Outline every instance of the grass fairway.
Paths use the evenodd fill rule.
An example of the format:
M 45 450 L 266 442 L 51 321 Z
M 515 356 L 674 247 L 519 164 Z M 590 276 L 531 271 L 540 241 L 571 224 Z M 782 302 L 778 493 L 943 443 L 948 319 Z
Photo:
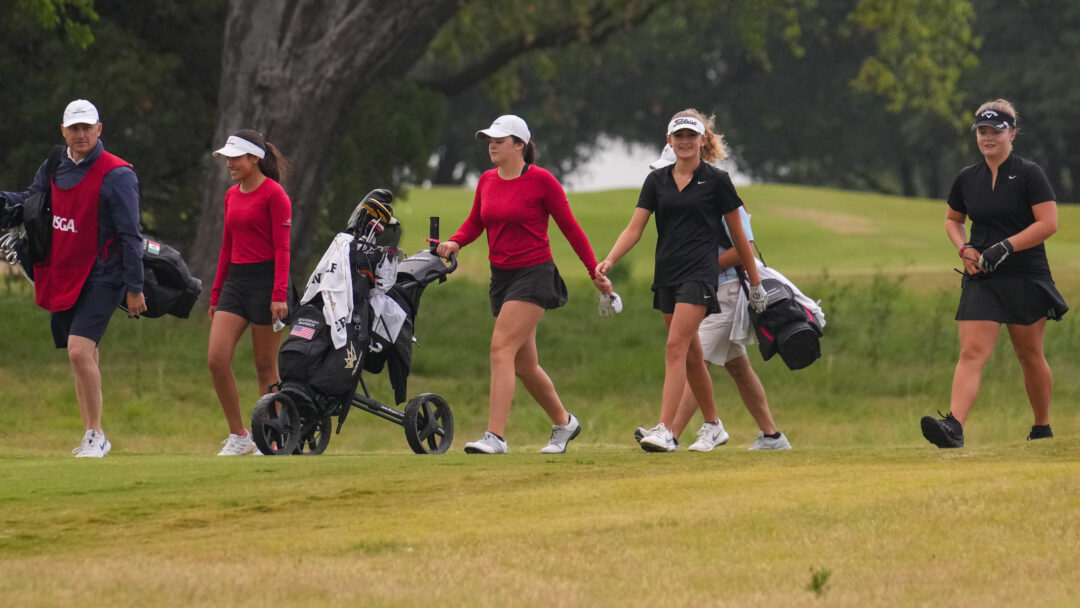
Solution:
M 206 370 L 206 311 L 195 310 L 191 319 L 114 320 L 101 349 L 106 429 L 115 449 L 106 462 L 75 461 L 68 454 L 83 433 L 67 360 L 51 346 L 47 314 L 35 308 L 22 278 L 0 276 L 0 316 L 5 338 L 0 363 L 0 608 L 89 603 L 120 606 L 922 606 L 1080 606 L 1080 363 L 1077 312 L 1047 326 L 1045 352 L 1054 372 L 1053 441 L 1024 442 L 1032 420 L 1020 372 L 1004 332 L 988 365 L 961 451 L 941 451 L 928 445 L 919 433 L 918 417 L 946 409 L 956 356 L 957 259 L 943 231 L 944 203 L 795 187 L 757 186 L 739 189 L 754 217 L 754 232 L 767 260 L 821 301 L 828 318 L 821 361 L 798 373 L 750 352 L 778 424 L 796 447 L 789 453 L 748 453 L 757 430 L 723 371 L 713 369 L 717 405 L 733 440 L 712 454 L 644 454 L 631 441 L 634 426 L 655 424 L 663 375 L 664 324 L 650 305 L 654 227 L 615 270 L 626 310 L 613 319 L 597 319 L 594 293 L 570 247 L 552 226 L 553 253 L 572 294 L 569 305 L 544 317 L 537 337 L 542 364 L 585 429 L 563 457 L 540 455 L 551 424 L 520 386 L 510 416 L 508 457 L 465 456 L 460 447 L 483 432 L 487 420 L 488 350 L 492 321 L 487 305 L 488 267 L 483 239 L 462 251 L 460 271 L 424 293 L 409 392 L 437 391 L 450 401 L 458 430 L 449 455 L 412 457 L 399 427 L 355 411 L 322 457 L 220 459 L 213 456 L 227 431 Z M 473 196 L 465 190 L 434 189 L 397 203 L 408 251 L 421 246 L 429 215 L 440 215 L 446 239 L 466 216 Z M 573 195 L 572 208 L 602 257 L 630 218 L 636 191 Z M 1080 303 L 1080 207 L 1061 206 L 1061 229 L 1047 245 L 1055 279 L 1067 302 Z M 244 338 L 233 365 L 247 412 L 257 399 L 250 343 Z M 390 399 L 386 374 L 366 377 L 376 398 Z M 688 446 L 700 419 L 680 439 Z
M 115 456 L 104 462 L 73 462 L 67 458 L 5 458 L 1 466 L 0 595 L 8 606 L 67 606 L 89 596 L 114 606 L 434 606 L 870 606 L 1074 606 L 1080 596 L 1074 570 L 1080 561 L 1080 441 L 1060 440 L 949 452 L 919 448 L 815 449 L 761 455 L 728 445 L 711 454 L 649 455 L 631 450 L 582 447 L 561 458 L 522 452 L 503 457 L 363 455 L 222 460 L 207 456 Z M 825 582 L 814 591 L 814 573 Z

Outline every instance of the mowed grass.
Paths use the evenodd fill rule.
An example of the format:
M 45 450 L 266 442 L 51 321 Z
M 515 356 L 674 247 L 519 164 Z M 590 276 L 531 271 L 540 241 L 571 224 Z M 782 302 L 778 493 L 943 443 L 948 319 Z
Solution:
M 302 458 L 216 459 L 211 456 L 114 456 L 105 462 L 75 462 L 62 457 L 6 458 L 0 500 L 0 595 L 8 606 L 66 606 L 90 596 L 114 606 L 411 606 L 426 605 L 467 606 L 869 606 L 1073 606 L 1079 596 L 1074 567 L 1080 560 L 1079 444 L 1074 438 L 944 453 L 924 448 L 807 449 L 763 455 L 728 446 L 712 454 L 648 455 L 635 450 L 580 446 L 562 458 L 522 452 L 495 459 L 453 454 L 440 457 L 358 454 Z M 815 573 L 828 577 L 816 591 L 811 583 Z
M 946 409 L 957 350 L 953 316 L 958 295 L 955 253 L 943 234 L 944 203 L 798 187 L 742 187 L 764 258 L 821 301 L 828 318 L 821 361 L 798 373 L 750 352 L 778 423 L 797 448 L 790 453 L 748 453 L 756 429 L 722 370 L 713 370 L 718 406 L 733 440 L 712 454 L 647 455 L 633 445 L 632 428 L 655 423 L 663 374 L 664 325 L 650 303 L 654 226 L 613 275 L 627 308 L 614 319 L 597 319 L 594 292 L 572 250 L 552 224 L 553 249 L 572 296 L 568 307 L 548 313 L 537 332 L 541 361 L 585 429 L 564 457 L 541 456 L 551 423 L 519 386 L 507 434 L 512 454 L 494 459 L 463 455 L 461 446 L 484 431 L 487 415 L 487 350 L 492 325 L 486 294 L 488 271 L 484 238 L 462 251 L 460 271 L 423 295 L 409 395 L 435 390 L 453 406 L 458 433 L 449 455 L 411 456 L 400 427 L 354 411 L 323 457 L 217 459 L 213 455 L 227 432 L 205 368 L 207 322 L 201 309 L 188 320 L 115 318 L 102 347 L 106 429 L 116 448 L 103 463 L 70 458 L 82 429 L 65 356 L 51 347 L 47 314 L 36 309 L 21 278 L 0 279 L 0 310 L 5 336 L 0 365 L 0 600 L 11 606 L 60 606 L 91 597 L 115 605 L 347 605 L 402 606 L 760 605 L 851 606 L 859 605 L 1070 606 L 1080 603 L 1078 525 L 1080 521 L 1080 365 L 1074 352 L 1080 336 L 1074 313 L 1047 328 L 1046 354 L 1055 374 L 1052 441 L 1024 442 L 1031 420 L 1020 372 L 1003 331 L 959 451 L 937 451 L 919 435 L 918 417 Z M 471 191 L 417 190 L 396 205 L 409 252 L 423 245 L 428 215 L 440 215 L 446 239 L 469 212 Z M 633 212 L 636 190 L 572 195 L 570 203 L 601 258 Z M 1055 278 L 1067 301 L 1080 303 L 1080 209 L 1062 205 L 1060 230 L 1047 245 Z M 256 401 L 249 343 L 244 341 L 234 364 L 244 404 Z M 391 392 L 384 374 L 366 377 L 375 396 L 390 402 Z M 700 419 L 681 438 L 688 445 Z

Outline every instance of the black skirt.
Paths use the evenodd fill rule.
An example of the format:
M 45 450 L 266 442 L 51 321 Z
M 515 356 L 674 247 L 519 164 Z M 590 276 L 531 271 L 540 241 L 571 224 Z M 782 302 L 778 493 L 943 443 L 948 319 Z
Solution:
M 962 292 L 955 320 L 986 320 L 1004 324 L 1029 325 L 1044 318 L 1057 321 L 1068 311 L 1068 307 L 1051 278 L 1037 279 L 1008 275 L 965 275 L 962 280 Z
M 568 300 L 567 288 L 552 260 L 532 266 L 514 269 L 500 269 L 492 266 L 489 293 L 489 299 L 493 315 L 497 318 L 505 301 L 514 300 L 531 302 L 547 310 L 558 308 L 566 304 Z

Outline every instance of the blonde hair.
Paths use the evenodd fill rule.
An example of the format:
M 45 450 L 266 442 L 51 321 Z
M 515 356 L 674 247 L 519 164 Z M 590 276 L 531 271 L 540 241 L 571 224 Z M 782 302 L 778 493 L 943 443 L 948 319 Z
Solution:
M 1007 114 L 1013 118 L 1014 130 L 1019 131 L 1019 117 L 1013 105 L 1008 101 L 1004 99 L 995 99 L 997 100 L 988 101 L 981 104 L 975 113 L 977 115 L 986 110 L 993 110 Z
M 704 132 L 705 143 L 701 150 L 701 158 L 707 162 L 715 164 L 721 162 L 727 157 L 727 153 L 724 141 L 722 135 L 714 132 L 714 124 L 715 120 L 713 116 L 706 117 L 696 109 L 688 108 L 679 112 L 672 116 L 671 120 L 681 117 L 691 117 L 700 121 L 705 127 L 705 134 Z

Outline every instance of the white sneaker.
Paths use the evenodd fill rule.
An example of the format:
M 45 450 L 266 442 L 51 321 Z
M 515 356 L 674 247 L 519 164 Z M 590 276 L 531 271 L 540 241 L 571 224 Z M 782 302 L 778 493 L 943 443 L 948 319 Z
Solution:
M 111 450 L 111 444 L 107 439 L 103 433 L 98 433 L 93 430 L 87 430 L 79 447 L 71 451 L 76 458 L 106 458 Z
M 230 434 L 228 438 L 221 443 L 225 445 L 218 454 L 218 456 L 226 456 L 247 455 L 257 451 L 257 446 L 253 441 L 250 433 L 245 429 L 244 435 L 240 435 Z
M 673 452 L 678 450 L 679 445 L 672 433 L 663 423 L 660 423 L 648 431 L 640 441 L 640 445 L 643 450 L 651 452 Z
M 729 440 L 729 435 L 724 428 L 721 421 L 717 420 L 715 423 L 705 422 L 698 431 L 698 440 L 687 449 L 690 451 L 705 452 L 709 452 L 718 446 L 725 445 Z
M 792 447 L 787 438 L 781 431 L 779 438 L 766 437 L 763 431 L 759 431 L 757 438 L 748 450 L 790 450 Z
M 565 453 L 568 442 L 578 436 L 581 430 L 581 426 L 577 418 L 571 413 L 567 425 L 553 425 L 551 436 L 548 445 L 541 449 L 541 453 L 550 454 L 556 454 Z
M 508 454 L 508 447 L 506 442 L 490 432 L 486 432 L 479 440 L 467 443 L 464 447 L 464 451 L 469 454 Z

